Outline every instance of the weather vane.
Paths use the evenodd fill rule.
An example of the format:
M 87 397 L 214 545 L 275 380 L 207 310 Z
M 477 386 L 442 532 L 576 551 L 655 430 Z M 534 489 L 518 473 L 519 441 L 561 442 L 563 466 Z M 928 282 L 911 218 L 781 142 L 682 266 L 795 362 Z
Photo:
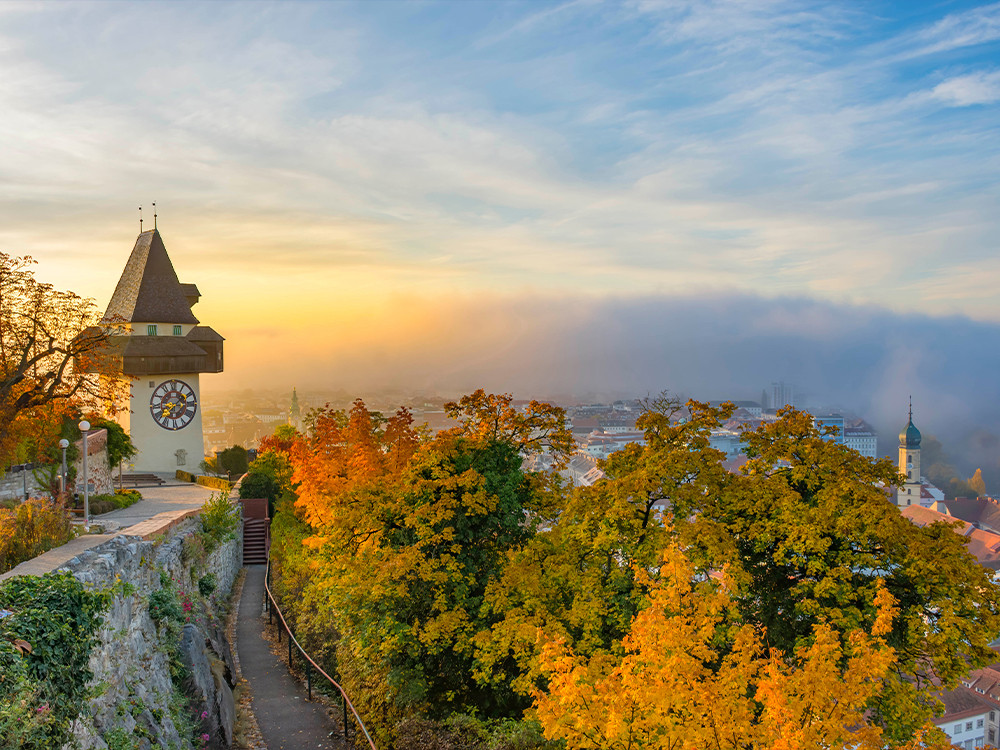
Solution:
M 138 211 L 139 209 L 139 212 L 140 234 L 142 233 L 143 217 L 142 219 L 142 206 L 140 205 Z
M 154 201 L 152 204 L 154 211 L 154 230 L 158 229 L 157 228 L 157 221 L 156 204 Z

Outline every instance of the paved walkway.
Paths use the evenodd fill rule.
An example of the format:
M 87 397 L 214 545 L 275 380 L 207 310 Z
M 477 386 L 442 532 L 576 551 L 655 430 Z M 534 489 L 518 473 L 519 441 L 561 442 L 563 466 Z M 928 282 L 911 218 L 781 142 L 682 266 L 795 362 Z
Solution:
M 216 491 L 198 484 L 178 482 L 171 477 L 166 484 L 159 486 L 140 486 L 136 488 L 142 495 L 143 500 L 130 507 L 109 512 L 96 518 L 97 522 L 105 520 L 114 521 L 122 526 L 122 532 L 127 527 L 146 520 L 162 512 L 200 508 L 209 498 Z
M 142 486 L 138 488 L 144 499 L 132 506 L 92 518 L 93 522 L 113 521 L 122 527 L 118 533 L 145 535 L 146 528 L 140 525 L 157 515 L 169 512 L 180 515 L 201 507 L 212 493 L 212 489 L 196 484 L 177 482 L 172 479 L 162 486 Z M 115 534 L 91 534 L 78 537 L 63 545 L 22 563 L 6 573 L 0 575 L 0 580 L 17 575 L 40 575 L 57 569 L 76 556 L 109 540 Z
M 290 750 L 307 749 L 342 750 L 344 741 L 338 736 L 339 730 L 329 718 L 321 704 L 307 701 L 304 688 L 291 677 L 284 663 L 271 652 L 269 643 L 262 636 L 266 620 L 263 609 L 265 565 L 248 565 L 242 593 L 237 624 L 237 646 L 242 673 L 250 686 L 253 710 L 268 750 Z

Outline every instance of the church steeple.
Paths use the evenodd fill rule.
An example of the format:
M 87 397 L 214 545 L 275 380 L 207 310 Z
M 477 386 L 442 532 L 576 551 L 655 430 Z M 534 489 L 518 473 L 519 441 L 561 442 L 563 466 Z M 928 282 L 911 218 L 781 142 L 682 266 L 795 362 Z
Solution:
M 911 399 L 909 409 L 909 419 L 908 424 L 904 427 L 899 436 L 900 447 L 905 448 L 915 448 L 919 449 L 921 441 L 921 435 L 919 431 L 912 422 L 912 401 Z
M 300 427 L 301 414 L 299 401 L 296 388 L 293 387 L 293 390 L 289 412 L 289 424 L 293 426 L 297 429 Z
M 903 507 L 916 504 L 921 504 L 922 490 L 922 485 L 920 465 L 920 452 L 921 434 L 913 423 L 912 398 L 909 407 L 908 423 L 899 434 L 899 472 L 906 477 L 904 483 L 897 493 L 897 505 Z

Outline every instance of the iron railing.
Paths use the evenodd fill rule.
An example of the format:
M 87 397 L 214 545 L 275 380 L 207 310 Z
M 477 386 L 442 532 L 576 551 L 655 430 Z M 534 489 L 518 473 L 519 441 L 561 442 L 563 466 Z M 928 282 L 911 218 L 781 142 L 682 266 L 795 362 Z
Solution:
M 308 695 L 308 699 L 312 701 L 312 671 L 314 670 L 338 690 L 342 698 L 344 735 L 345 743 L 349 743 L 349 719 L 348 710 L 353 715 L 361 734 L 366 739 L 371 750 L 378 750 L 363 722 L 342 686 L 331 677 L 317 664 L 298 642 L 293 635 L 270 589 L 270 559 L 268 558 L 265 579 L 266 604 L 270 624 L 274 614 L 278 618 L 278 639 L 280 644 L 283 628 L 287 637 L 289 669 L 293 666 L 293 645 L 301 654 L 304 661 Z

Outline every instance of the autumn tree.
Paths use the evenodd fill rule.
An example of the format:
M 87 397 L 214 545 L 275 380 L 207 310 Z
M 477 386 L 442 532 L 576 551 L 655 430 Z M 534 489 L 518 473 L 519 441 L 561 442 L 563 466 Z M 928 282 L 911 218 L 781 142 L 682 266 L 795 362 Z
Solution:
M 479 640 L 481 678 L 499 685 L 511 683 L 525 696 L 537 680 L 538 645 L 535 635 L 538 628 L 567 639 L 580 654 L 588 656 L 614 648 L 646 601 L 646 589 L 634 571 L 653 568 L 674 534 L 664 524 L 664 518 L 692 514 L 706 495 L 721 495 L 732 478 L 722 466 L 723 454 L 709 446 L 710 433 L 731 413 L 731 408 L 717 409 L 694 402 L 687 405 L 664 395 L 650 401 L 636 425 L 646 433 L 644 443 L 632 443 L 600 464 L 608 478 L 592 486 L 564 491 L 559 512 L 522 549 L 513 551 L 502 578 L 487 591 L 487 604 L 498 617 L 499 623 Z
M 896 467 L 888 459 L 870 460 L 822 435 L 809 415 L 790 408 L 779 411 L 779 420 L 744 434 L 748 461 L 722 494 L 706 493 L 690 515 L 676 517 L 678 536 L 699 571 L 726 570 L 733 583 L 733 599 L 741 621 L 765 629 L 770 644 L 789 657 L 811 640 L 820 624 L 828 625 L 843 638 L 859 629 L 870 633 L 878 616 L 876 594 L 883 585 L 899 607 L 885 638 L 896 657 L 879 693 L 873 696 L 869 707 L 886 727 L 888 741 L 908 742 L 937 705 L 931 694 L 938 684 L 951 685 L 970 669 L 996 660 L 989 644 L 1000 630 L 1000 596 L 988 572 L 966 551 L 962 539 L 945 523 L 919 527 L 909 522 L 886 496 L 900 481 Z
M 464 396 L 457 402 L 449 402 L 444 405 L 445 413 L 460 423 L 460 434 L 480 442 L 503 442 L 514 446 L 524 455 L 549 451 L 562 463 L 573 450 L 572 434 L 566 426 L 565 410 L 546 403 L 533 400 L 527 403 L 522 410 L 514 408 L 512 394 L 489 394 L 480 389 L 469 395 Z
M 512 445 L 523 458 L 543 453 L 551 457 L 553 471 L 532 471 L 526 475 L 531 485 L 531 505 L 529 509 L 534 516 L 551 518 L 561 512 L 563 485 L 558 470 L 565 467 L 574 448 L 574 441 L 566 420 L 565 409 L 531 399 L 522 409 L 515 408 L 511 394 L 489 394 L 480 388 L 474 393 L 464 396 L 457 402 L 444 403 L 445 414 L 459 422 L 457 433 L 481 445 L 500 444 Z
M 102 394 L 98 374 L 108 371 L 107 363 L 100 358 L 108 338 L 108 329 L 95 326 L 99 317 L 92 300 L 83 298 L 72 292 L 59 290 L 36 279 L 31 269 L 34 262 L 30 257 L 18 257 L 0 253 L 0 459 L 9 460 L 22 436 L 38 410 L 44 407 L 51 412 L 75 399 L 83 406 L 98 406 L 102 397 L 109 396 L 106 388 Z M 115 388 L 112 396 L 121 396 Z
M 822 620 L 814 626 L 810 638 L 789 654 L 767 646 L 767 632 L 754 625 L 733 623 L 733 605 L 724 583 L 700 576 L 675 544 L 664 553 L 657 580 L 649 580 L 649 606 L 635 616 L 618 652 L 583 658 L 562 639 L 545 641 L 540 667 L 547 680 L 546 688 L 534 690 L 535 709 L 548 738 L 565 740 L 568 750 L 672 750 L 676 748 L 709 748 L 715 750 L 804 750 L 820 747 L 835 750 L 880 750 L 884 747 L 882 727 L 872 721 L 866 710 L 895 664 L 896 654 L 886 640 L 896 612 L 892 597 L 883 586 L 876 587 L 874 620 L 870 632 L 859 628 L 842 635 Z M 948 743 L 940 732 L 928 725 L 911 748 L 948 748 Z
M 388 733 L 394 718 L 416 713 L 437 716 L 465 708 L 487 716 L 509 716 L 512 708 L 527 705 L 523 699 L 477 679 L 475 640 L 498 619 L 482 606 L 486 591 L 500 576 L 510 551 L 523 545 L 535 531 L 530 512 L 536 486 L 522 470 L 523 453 L 566 430 L 562 417 L 537 404 L 528 415 L 509 409 L 509 397 L 483 396 L 464 404 L 464 425 L 427 440 L 414 428 L 409 411 L 402 409 L 388 419 L 372 413 L 358 400 L 348 414 L 325 410 L 315 416 L 313 434 L 297 443 L 292 454 L 297 492 L 296 510 L 314 533 L 301 541 L 322 561 L 301 599 L 299 610 L 309 612 L 306 629 L 340 633 L 336 659 L 342 677 L 375 724 Z
M 967 480 L 969 487 L 973 491 L 974 496 L 979 497 L 985 496 L 987 493 L 986 485 L 982 475 L 982 470 L 978 467 L 973 476 Z

